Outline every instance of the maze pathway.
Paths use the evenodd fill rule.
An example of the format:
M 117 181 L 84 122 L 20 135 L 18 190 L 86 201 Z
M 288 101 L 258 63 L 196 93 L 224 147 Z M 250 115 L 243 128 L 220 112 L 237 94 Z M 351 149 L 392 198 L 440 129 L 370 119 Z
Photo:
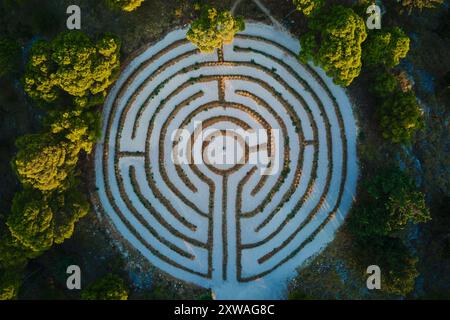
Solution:
M 144 50 L 127 65 L 108 97 L 104 109 L 102 141 L 97 145 L 95 169 L 99 211 L 108 216 L 121 236 L 144 255 L 154 265 L 175 277 L 213 290 L 219 299 L 260 298 L 281 298 L 286 282 L 307 259 L 316 254 L 331 240 L 347 214 L 353 201 L 358 173 L 356 151 L 357 130 L 350 102 L 343 89 L 334 84 L 320 68 L 299 63 L 296 56 L 300 49 L 296 38 L 266 25 L 248 23 L 245 31 L 237 35 L 234 42 L 211 54 L 202 54 L 185 39 L 186 29 L 173 31 L 160 41 Z M 231 144 L 239 155 L 239 164 L 215 163 L 208 158 L 218 150 L 228 151 Z M 247 132 L 263 132 L 255 145 L 245 136 Z M 188 161 L 180 161 L 181 150 L 193 157 Z

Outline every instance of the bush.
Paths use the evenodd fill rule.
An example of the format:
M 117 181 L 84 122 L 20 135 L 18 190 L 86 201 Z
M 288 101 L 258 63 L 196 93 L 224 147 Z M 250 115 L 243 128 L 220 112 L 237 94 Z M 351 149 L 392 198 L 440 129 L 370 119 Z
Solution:
M 128 300 L 128 291 L 123 280 L 116 275 L 112 274 L 107 274 L 106 276 L 98 280 L 82 291 L 81 298 L 84 300 Z
M 202 53 L 210 53 L 224 44 L 231 44 L 236 33 L 245 29 L 245 24 L 243 18 L 241 17 L 234 18 L 229 11 L 218 12 L 217 9 L 206 6 L 197 20 L 193 21 L 190 28 L 187 33 L 187 39 L 197 46 Z

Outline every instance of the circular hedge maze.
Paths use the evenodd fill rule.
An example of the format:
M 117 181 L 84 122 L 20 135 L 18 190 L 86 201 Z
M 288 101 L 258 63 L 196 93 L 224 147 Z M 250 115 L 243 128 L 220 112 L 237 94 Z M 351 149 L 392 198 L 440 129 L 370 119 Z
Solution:
M 299 63 L 295 55 L 300 49 L 297 41 L 288 34 L 260 24 L 247 24 L 246 31 L 237 35 L 233 43 L 212 54 L 202 54 L 185 39 L 186 30 L 176 30 L 157 43 L 145 49 L 128 64 L 109 96 L 104 109 L 103 140 L 97 145 L 96 162 L 97 209 L 109 216 L 118 232 L 157 267 L 178 278 L 213 289 L 218 298 L 279 298 L 285 280 L 295 275 L 295 269 L 329 242 L 351 207 L 357 179 L 356 127 L 350 102 L 343 89 L 333 84 L 321 69 Z M 233 161 L 217 162 L 218 153 L 231 154 L 232 147 L 238 157 Z M 204 161 L 179 161 L 183 153 L 189 155 L 188 160 L 200 158 Z M 259 132 L 256 142 L 244 134 Z

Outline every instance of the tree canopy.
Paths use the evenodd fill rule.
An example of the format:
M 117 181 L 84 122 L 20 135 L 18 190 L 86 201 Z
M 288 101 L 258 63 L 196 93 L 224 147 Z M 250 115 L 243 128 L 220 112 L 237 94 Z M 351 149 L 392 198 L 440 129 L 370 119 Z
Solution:
M 322 0 L 293 0 L 293 2 L 296 7 L 298 11 L 302 12 L 305 16 L 309 16 L 316 13 L 323 5 L 324 1 Z
M 76 150 L 82 150 L 89 154 L 100 135 L 100 114 L 97 112 L 85 111 L 78 109 L 72 110 L 66 109 L 68 110 L 54 110 L 50 111 L 48 116 L 45 121 L 49 128 L 51 133 L 64 138 L 74 146 Z
M 210 53 L 224 44 L 228 44 L 232 42 L 236 33 L 245 29 L 245 24 L 242 17 L 233 17 L 231 13 L 227 11 L 223 11 L 219 12 L 217 9 L 207 6 L 205 6 L 199 18 L 193 21 L 187 33 L 187 39 L 197 46 L 202 53 Z
M 329 76 L 333 78 L 335 83 L 343 86 L 347 86 L 359 75 L 361 68 L 361 46 L 367 36 L 365 22 L 352 9 L 341 6 L 334 6 L 327 10 L 322 10 L 315 16 L 310 19 L 308 24 L 310 31 L 300 37 L 301 51 L 299 56 L 302 61 L 312 60 L 317 65 L 321 66 Z
M 64 187 L 65 180 L 69 177 L 75 166 L 78 160 L 78 148 L 72 144 L 55 139 L 51 134 L 44 133 L 42 134 L 31 134 L 23 136 L 16 140 L 16 144 L 18 151 L 13 161 L 13 166 L 21 182 L 24 186 L 38 189 L 42 191 L 50 191 L 55 189 Z
M 98 280 L 83 290 L 81 294 L 81 298 L 85 300 L 128 300 L 128 291 L 123 280 L 119 276 L 112 274 L 107 274 L 106 276 Z
M 415 281 L 419 274 L 416 266 L 418 259 L 410 254 L 409 250 L 399 238 L 387 237 L 383 237 L 382 239 L 374 243 L 369 246 L 365 246 L 360 254 L 363 266 L 364 276 L 366 276 L 365 272 L 368 265 L 378 265 L 382 271 L 381 282 L 381 290 L 386 293 L 403 296 L 408 294 L 414 289 Z
M 62 193 L 43 194 L 37 190 L 26 189 L 15 194 L 12 205 L 11 213 L 7 220 L 7 224 L 13 237 L 16 239 L 21 246 L 37 254 L 49 249 L 54 243 L 59 244 L 72 235 L 75 223 L 88 213 L 89 205 L 85 198 L 79 191 L 72 189 Z
M 412 181 L 398 168 L 384 169 L 378 174 L 363 183 L 363 189 L 367 191 L 362 196 L 361 202 L 355 209 L 349 220 L 349 225 L 350 229 L 358 238 L 363 240 L 367 238 L 390 236 L 404 228 L 408 222 L 418 223 L 427 221 L 431 219 L 429 211 L 425 203 L 425 198 L 423 193 L 417 190 Z
M 129 12 L 133 11 L 139 7 L 140 7 L 144 0 L 107 0 L 108 4 L 110 5 L 114 8 L 120 9 L 124 11 Z
M 120 64 L 118 57 L 120 48 L 120 41 L 115 37 L 108 34 L 94 44 L 82 31 L 70 31 L 62 33 L 50 42 L 43 40 L 37 41 L 32 47 L 29 61 L 26 67 L 24 82 L 24 89 L 30 97 L 37 100 L 48 102 L 54 102 L 63 92 L 73 97 L 76 104 L 80 106 L 87 106 L 90 99 L 97 99 L 106 95 L 106 89 L 113 83 Z
M 394 143 L 409 143 L 416 131 L 424 127 L 423 113 L 418 103 L 415 95 L 413 91 L 403 92 L 398 90 L 393 94 L 385 99 L 377 111 L 380 122 L 383 137 Z
M 410 12 L 414 9 L 418 9 L 421 10 L 425 8 L 433 8 L 443 3 L 443 0 L 401 0 L 401 5 L 405 8 Z
M 19 65 L 21 54 L 21 49 L 19 45 L 15 41 L 8 38 L 0 37 L 0 77 L 2 77 L 16 71 Z
M 376 30 L 372 30 L 368 33 L 368 37 L 363 46 L 363 63 L 370 66 L 384 65 L 388 67 L 393 67 L 399 64 L 401 58 L 406 57 L 410 47 L 410 39 L 399 27 L 395 27 L 390 29 Z
M 377 97 L 381 98 L 385 98 L 393 94 L 397 90 L 399 86 L 398 81 L 395 75 L 390 72 L 386 70 L 381 70 L 376 72 L 373 80 L 373 86 L 369 90 L 374 93 Z

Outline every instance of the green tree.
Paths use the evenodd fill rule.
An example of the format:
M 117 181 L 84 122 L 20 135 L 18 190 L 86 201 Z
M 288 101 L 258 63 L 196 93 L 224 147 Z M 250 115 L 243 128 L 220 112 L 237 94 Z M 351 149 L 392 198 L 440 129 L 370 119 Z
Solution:
M 58 110 L 54 110 L 50 111 L 48 116 L 45 121 L 50 130 L 50 132 L 66 139 L 74 145 L 77 149 L 82 150 L 89 154 L 92 150 L 93 146 L 100 136 L 100 114 L 95 111 L 84 111 L 80 109 L 73 110 L 66 110 L 62 111 Z
M 128 291 L 126 287 L 125 282 L 119 276 L 112 274 L 107 274 L 106 276 L 96 281 L 81 292 L 81 298 L 84 300 L 128 300 Z
M 51 194 L 44 194 L 36 190 L 26 189 L 21 192 L 16 193 L 12 205 L 11 213 L 6 221 L 12 235 L 24 249 L 30 250 L 34 253 L 39 254 L 48 249 L 55 243 L 60 244 L 66 239 L 70 238 L 73 233 L 76 222 L 87 214 L 89 208 L 89 204 L 83 195 L 76 190 L 72 189 L 62 193 L 55 192 Z
M 404 229 L 408 222 L 419 223 L 428 221 L 431 219 L 429 211 L 425 203 L 425 197 L 423 193 L 417 190 L 410 178 L 397 168 L 391 169 L 383 169 L 373 177 L 364 181 L 363 188 L 366 192 L 360 197 L 360 204 L 355 208 L 350 216 L 348 223 L 349 230 L 362 242 L 366 242 L 366 238 L 375 239 L 378 237 L 391 236 Z
M 193 21 L 187 33 L 187 39 L 197 46 L 202 53 L 210 53 L 224 44 L 230 44 L 233 40 L 236 33 L 245 29 L 245 24 L 242 17 L 233 17 L 230 12 L 226 11 L 219 12 L 217 9 L 205 6 L 199 18 Z
M 18 272 L 18 270 L 4 270 L 0 269 L 0 300 L 11 300 L 16 298 L 21 284 L 21 273 Z
M 30 97 L 39 101 L 54 102 L 63 92 L 75 98 L 75 103 L 80 106 L 89 105 L 89 99 L 97 100 L 106 96 L 106 90 L 114 81 L 120 66 L 119 58 L 120 42 L 116 37 L 109 35 L 104 36 L 95 44 L 82 31 L 71 31 L 62 33 L 50 42 L 40 40 L 33 45 L 30 55 L 30 59 L 26 67 L 24 79 L 24 89 Z
M 14 72 L 18 70 L 21 54 L 21 49 L 19 45 L 15 41 L 8 38 L 0 37 L 0 78 Z
M 7 224 L 2 223 L 0 227 L 0 269 L 6 269 L 4 270 L 13 269 L 19 270 L 22 269 L 26 266 L 28 258 L 34 257 L 32 252 L 22 247 L 15 238 L 13 238 L 6 225 Z
M 425 8 L 433 8 L 443 3 L 443 0 L 401 0 L 401 5 L 405 8 L 410 12 L 410 14 L 413 9 L 417 9 L 421 10 Z
M 294 0 L 293 2 L 296 7 L 298 11 L 302 12 L 305 16 L 309 16 L 316 13 L 323 5 L 323 0 Z
M 384 237 L 373 244 L 364 246 L 362 256 L 364 261 L 362 270 L 365 277 L 368 275 L 365 272 L 368 265 L 378 265 L 382 271 L 381 280 L 381 290 L 386 293 L 403 296 L 407 295 L 414 289 L 415 281 L 419 274 L 416 266 L 418 259 L 410 254 L 408 249 L 399 238 Z
M 416 131 L 424 127 L 423 113 L 418 103 L 413 91 L 404 92 L 397 90 L 394 94 L 387 98 L 381 105 L 377 111 L 380 122 L 383 137 L 394 143 L 409 143 Z
M 13 166 L 22 184 L 26 186 L 38 189 L 42 191 L 50 191 L 55 189 L 64 187 L 64 183 L 73 171 L 78 160 L 78 147 L 70 143 L 56 140 L 51 134 L 32 134 L 23 136 L 16 140 L 16 144 L 18 152 L 13 160 Z
M 128 12 L 129 12 L 133 11 L 139 7 L 140 7 L 144 0 L 107 0 L 107 2 L 111 7 L 122 10 Z
M 357 15 L 352 9 L 341 6 L 333 6 L 328 11 L 322 10 L 315 16 L 310 19 L 308 25 L 310 30 L 300 37 L 301 49 L 299 57 L 301 61 L 305 62 L 311 60 L 317 65 L 321 66 L 329 76 L 333 78 L 335 83 L 343 86 L 347 86 L 359 75 L 361 68 L 361 45 L 367 37 L 365 24 L 362 18 Z
M 370 87 L 370 91 L 372 91 L 377 97 L 381 98 L 385 98 L 389 96 L 395 92 L 398 88 L 398 83 L 397 79 L 394 74 L 386 70 L 380 72 L 376 72 L 373 81 L 373 86 Z
M 387 67 L 393 67 L 399 64 L 401 58 L 405 58 L 410 48 L 410 39 L 399 27 L 395 27 L 390 29 L 374 30 L 369 32 L 368 37 L 363 46 L 363 63 L 368 66 L 375 66 L 384 65 Z

